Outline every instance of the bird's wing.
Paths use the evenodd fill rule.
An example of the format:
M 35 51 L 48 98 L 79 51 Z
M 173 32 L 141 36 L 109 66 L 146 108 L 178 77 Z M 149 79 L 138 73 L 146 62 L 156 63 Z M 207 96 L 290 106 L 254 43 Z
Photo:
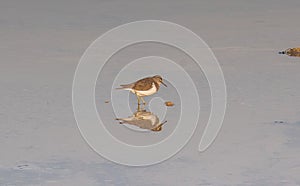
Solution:
M 150 78 L 146 78 L 142 79 L 134 83 L 134 86 L 132 87 L 133 89 L 142 91 L 145 90 L 150 90 L 148 89 L 152 88 L 152 84 L 154 81 Z

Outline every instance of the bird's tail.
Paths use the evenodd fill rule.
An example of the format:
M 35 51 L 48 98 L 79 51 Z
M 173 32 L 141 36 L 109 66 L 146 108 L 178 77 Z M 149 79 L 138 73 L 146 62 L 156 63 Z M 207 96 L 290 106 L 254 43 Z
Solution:
M 119 86 L 122 86 L 115 89 L 124 89 L 122 90 L 126 89 L 130 89 L 128 90 L 133 89 L 131 88 L 135 85 L 132 83 L 131 84 L 121 85 Z

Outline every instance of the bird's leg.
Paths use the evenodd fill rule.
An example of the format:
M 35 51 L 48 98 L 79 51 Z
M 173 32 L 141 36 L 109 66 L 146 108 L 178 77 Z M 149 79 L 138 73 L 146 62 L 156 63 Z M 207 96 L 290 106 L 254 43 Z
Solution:
M 143 98 L 142 96 L 141 99 L 143 103 L 144 107 L 146 104 L 146 103 L 144 99 Z
M 146 103 L 144 99 L 142 98 L 144 97 L 140 97 L 143 103 L 142 110 L 140 111 L 146 111 L 145 108 Z
M 140 105 L 140 97 L 137 95 L 136 94 L 138 101 L 138 105 Z
M 136 94 L 138 101 L 138 106 L 137 110 L 139 113 L 140 109 L 140 97 Z
M 140 108 L 140 104 L 138 104 L 137 112 L 140 112 L 142 110 Z

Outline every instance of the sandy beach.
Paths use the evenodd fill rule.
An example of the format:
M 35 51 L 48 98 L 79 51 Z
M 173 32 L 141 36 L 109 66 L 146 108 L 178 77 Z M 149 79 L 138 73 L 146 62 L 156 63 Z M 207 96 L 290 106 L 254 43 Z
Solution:
M 0 5 L 0 105 L 0 185 L 116 185 L 262 185 L 267 186 L 300 185 L 300 82 L 300 58 L 277 54 L 288 47 L 300 47 L 300 34 L 299 15 L 300 1 L 296 0 L 281 1 L 277 0 L 248 1 L 244 0 L 178 1 L 136 1 L 132 0 L 100 1 L 72 1 L 68 0 L 56 1 L 33 1 L 1 0 Z M 114 121 L 115 115 L 107 109 L 110 104 L 110 90 L 112 83 L 100 77 L 109 77 L 118 73 L 117 65 L 154 53 L 158 55 L 166 54 L 185 67 L 195 83 L 200 94 L 201 110 L 199 123 L 194 135 L 186 146 L 172 158 L 156 165 L 141 167 L 133 167 L 116 164 L 102 157 L 90 148 L 81 135 L 74 117 L 72 105 L 72 85 L 75 71 L 81 57 L 88 46 L 103 33 L 117 26 L 134 21 L 150 19 L 169 21 L 186 27 L 201 37 L 213 51 L 223 71 L 227 89 L 227 107 L 222 129 L 212 145 L 205 152 L 199 153 L 197 148 L 210 112 L 209 88 L 204 75 L 194 68 L 185 56 L 171 49 L 155 44 L 134 46 L 118 53 L 105 68 L 109 69 L 99 76 L 95 90 L 96 94 L 95 100 L 99 115 L 107 121 L 106 125 L 119 139 L 138 145 L 153 143 L 163 139 L 171 133 L 178 118 L 179 98 L 174 87 L 161 88 L 157 96 L 168 98 L 175 103 L 166 117 L 168 121 L 160 133 L 151 133 L 145 137 L 142 132 L 133 137 L 128 130 Z M 147 69 L 135 70 L 135 77 L 141 77 L 147 73 Z M 135 101 L 134 95 L 130 95 L 129 100 Z

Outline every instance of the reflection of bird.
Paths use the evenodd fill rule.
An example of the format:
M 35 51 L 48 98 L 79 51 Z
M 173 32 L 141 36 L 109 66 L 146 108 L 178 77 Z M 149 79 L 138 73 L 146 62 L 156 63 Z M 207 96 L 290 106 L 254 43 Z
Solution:
M 153 94 L 157 92 L 159 89 L 161 84 L 162 84 L 167 87 L 167 86 L 163 81 L 161 76 L 157 75 L 156 76 L 144 78 L 133 83 L 124 85 L 120 85 L 121 87 L 116 89 L 118 89 L 129 90 L 137 96 L 138 100 L 138 104 L 140 104 L 140 100 L 142 100 L 142 101 L 145 106 L 146 103 L 143 98 L 144 96 L 148 96 Z
M 127 117 L 129 118 L 119 118 L 115 119 L 120 121 L 118 122 L 121 124 L 129 124 L 137 126 L 143 129 L 147 129 L 153 131 L 161 131 L 162 129 L 162 125 L 167 122 L 161 123 L 160 124 L 159 119 L 157 116 L 150 112 L 144 111 L 138 111 L 133 114 L 134 115 Z

